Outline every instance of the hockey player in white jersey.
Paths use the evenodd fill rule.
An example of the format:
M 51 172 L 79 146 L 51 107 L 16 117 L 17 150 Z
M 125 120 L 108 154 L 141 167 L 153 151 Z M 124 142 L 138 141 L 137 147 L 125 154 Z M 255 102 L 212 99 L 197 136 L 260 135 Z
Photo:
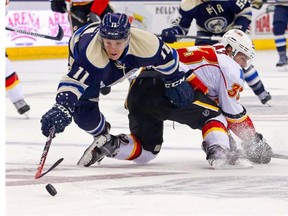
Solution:
M 249 158 L 254 162 L 259 162 L 258 159 L 254 159 L 252 154 L 263 149 L 260 151 L 269 156 L 267 158 L 263 157 L 261 162 L 268 163 L 272 157 L 269 157 L 271 149 L 261 134 L 256 132 L 252 121 L 244 108 L 239 101 L 240 95 L 244 88 L 244 74 L 242 68 L 247 67 L 249 63 L 253 58 L 255 54 L 253 43 L 243 31 L 233 29 L 235 30 L 229 30 L 222 38 L 222 44 L 216 44 L 213 46 L 196 46 L 177 49 L 180 60 L 180 70 L 187 72 L 187 80 L 193 85 L 195 89 L 200 89 L 212 99 L 217 101 L 222 110 L 223 115 L 226 117 L 228 124 L 228 128 L 232 131 L 243 141 L 242 145 Z M 253 148 L 260 148 L 256 150 Z

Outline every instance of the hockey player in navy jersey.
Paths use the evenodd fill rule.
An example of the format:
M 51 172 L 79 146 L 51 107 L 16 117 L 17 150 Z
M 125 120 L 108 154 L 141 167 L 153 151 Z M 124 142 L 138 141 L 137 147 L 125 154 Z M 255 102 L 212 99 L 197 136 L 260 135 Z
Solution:
M 172 43 L 180 40 L 175 36 L 178 35 L 183 36 L 187 34 L 193 20 L 195 20 L 197 29 L 197 34 L 200 38 L 195 40 L 195 45 L 210 45 L 219 42 L 201 38 L 201 36 L 209 37 L 214 36 L 221 36 L 229 30 L 232 29 L 238 29 L 244 32 L 247 31 L 251 22 L 252 14 L 251 6 L 248 0 L 223 1 L 211 0 L 182 0 L 179 11 L 179 17 L 172 23 L 172 27 L 162 30 L 162 40 L 167 43 Z M 266 104 L 271 98 L 270 93 L 266 91 L 264 85 L 259 76 L 258 72 L 255 67 L 252 65 L 244 70 L 244 78 L 247 83 L 260 100 L 262 104 Z
M 122 134 L 115 136 L 110 134 L 100 136 L 87 148 L 77 165 L 89 166 L 106 156 L 121 160 L 130 160 L 136 163 L 146 163 L 156 158 L 161 149 L 163 138 L 163 122 L 168 119 L 202 130 L 203 140 L 202 147 L 206 154 L 206 158 L 212 167 L 230 166 L 237 167 L 238 162 L 245 165 L 238 151 L 231 151 L 231 144 L 227 134 L 229 129 L 241 139 L 245 155 L 249 160 L 255 163 L 270 163 L 272 152 L 271 148 L 260 133 L 257 133 L 253 123 L 245 109 L 240 102 L 240 94 L 244 87 L 243 72 L 241 67 L 245 67 L 255 54 L 254 47 L 249 37 L 240 30 L 229 30 L 223 37 L 221 44 L 210 46 L 198 46 L 186 47 L 177 49 L 180 60 L 180 69 L 186 72 L 187 81 L 194 87 L 197 99 L 191 104 L 183 108 L 174 107 L 164 95 L 164 85 L 161 81 L 161 75 L 157 75 L 154 71 L 143 71 L 131 85 L 126 104 L 129 111 L 129 125 L 131 134 Z M 216 104 L 211 103 L 207 98 L 197 91 L 201 92 L 220 105 L 222 115 L 212 118 L 211 113 Z
M 248 29 L 251 22 L 252 15 L 252 11 L 248 0 L 225 1 L 207 0 L 193 0 L 195 1 L 187 0 L 182 0 L 180 5 L 178 18 L 172 23 L 172 27 L 162 31 L 162 39 L 168 43 L 172 43 L 177 41 L 176 35 L 187 35 L 188 32 L 193 20 L 195 20 L 197 29 L 197 36 L 221 36 L 230 29 L 239 29 L 245 32 Z M 200 38 L 195 40 L 195 45 L 213 44 L 218 42 Z
M 140 67 L 150 66 L 160 73 L 164 74 L 165 82 L 165 93 L 170 100 L 175 106 L 184 107 L 191 103 L 194 99 L 194 93 L 192 87 L 185 79 L 185 73 L 179 71 L 179 61 L 177 52 L 168 46 L 152 33 L 131 27 L 127 15 L 118 13 L 108 13 L 103 19 L 101 23 L 93 23 L 77 30 L 70 39 L 69 44 L 69 51 L 68 74 L 63 77 L 59 84 L 56 98 L 56 102 L 50 110 L 42 116 L 41 123 L 42 124 L 41 131 L 47 137 L 51 128 L 55 127 L 56 133 L 63 132 L 66 126 L 70 124 L 73 117 L 75 123 L 82 129 L 94 137 L 105 134 L 109 131 L 109 125 L 106 120 L 99 107 L 99 93 L 101 87 L 114 85 L 122 81 L 133 73 Z

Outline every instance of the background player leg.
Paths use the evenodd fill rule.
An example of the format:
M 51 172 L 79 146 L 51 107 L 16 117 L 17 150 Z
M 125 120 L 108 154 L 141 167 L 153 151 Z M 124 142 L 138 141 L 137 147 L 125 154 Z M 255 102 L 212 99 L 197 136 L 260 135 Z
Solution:
M 22 87 L 22 85 L 17 74 L 14 70 L 11 62 L 6 55 L 6 91 L 7 95 L 16 108 L 18 112 L 20 115 L 24 114 L 27 118 L 28 116 L 28 111 L 30 110 L 30 106 L 28 105 L 24 99 L 24 95 Z

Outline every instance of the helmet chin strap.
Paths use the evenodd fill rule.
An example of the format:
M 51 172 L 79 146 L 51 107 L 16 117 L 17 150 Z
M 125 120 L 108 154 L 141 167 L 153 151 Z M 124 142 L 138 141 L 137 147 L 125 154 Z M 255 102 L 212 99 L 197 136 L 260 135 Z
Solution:
M 238 52 L 235 52 L 238 50 L 234 49 L 234 52 L 232 48 L 231 54 L 233 58 L 234 60 L 234 58 Z

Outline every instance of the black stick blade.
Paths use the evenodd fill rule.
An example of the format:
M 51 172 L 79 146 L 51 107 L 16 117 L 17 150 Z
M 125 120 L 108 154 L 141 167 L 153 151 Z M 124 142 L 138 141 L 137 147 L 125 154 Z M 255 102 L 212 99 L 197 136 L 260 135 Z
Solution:
M 35 179 L 38 179 L 42 177 L 57 167 L 64 159 L 65 158 L 61 158 L 55 162 L 48 170 L 43 173 L 39 173 L 38 175 L 35 175 Z

